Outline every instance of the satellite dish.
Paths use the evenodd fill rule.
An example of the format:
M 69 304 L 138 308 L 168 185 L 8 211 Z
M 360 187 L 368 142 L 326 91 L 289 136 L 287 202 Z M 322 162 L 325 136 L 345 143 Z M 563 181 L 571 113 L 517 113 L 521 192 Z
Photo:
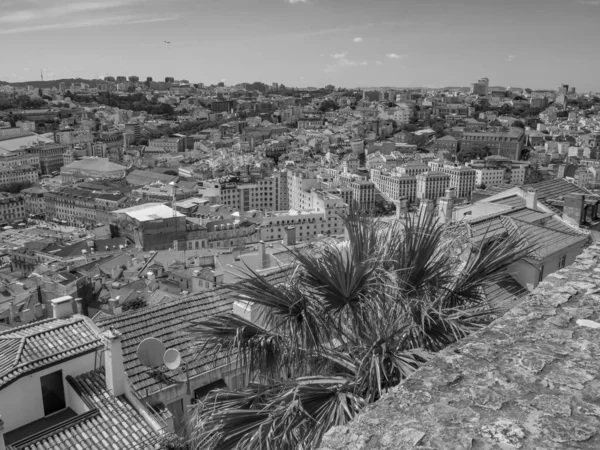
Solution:
M 138 358 L 142 364 L 150 368 L 158 368 L 163 362 L 163 357 L 166 349 L 164 344 L 159 339 L 153 338 L 146 338 L 138 345 L 137 354 Z
M 164 354 L 163 359 L 164 364 L 168 369 L 173 370 L 177 369 L 181 363 L 181 353 L 176 349 L 172 348 L 167 350 Z

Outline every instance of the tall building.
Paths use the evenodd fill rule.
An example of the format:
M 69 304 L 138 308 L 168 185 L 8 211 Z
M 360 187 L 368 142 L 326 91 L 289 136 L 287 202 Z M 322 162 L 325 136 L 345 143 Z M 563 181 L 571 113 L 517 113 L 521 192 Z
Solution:
M 23 221 L 26 216 L 25 204 L 23 195 L 19 194 L 11 194 L 3 192 L 0 192 L 0 225 L 14 224 Z
M 379 191 L 391 201 L 396 201 L 405 198 L 411 203 L 416 202 L 416 189 L 417 181 L 415 176 L 410 175 L 388 174 L 383 173 L 381 170 L 373 169 L 371 171 L 371 180 Z
M 491 150 L 492 154 L 505 157 L 511 160 L 519 160 L 520 155 L 526 141 L 526 135 L 524 130 L 520 128 L 512 128 L 507 132 L 463 132 L 460 141 L 460 147 L 461 151 L 465 150 L 469 150 L 473 148 L 482 148 L 487 147 Z
M 468 167 L 460 166 L 445 165 L 437 170 L 450 176 L 449 184 L 448 188 L 454 188 L 458 198 L 469 198 L 476 185 L 476 178 L 477 174 L 475 170 Z
M 135 142 L 139 140 L 141 136 L 141 127 L 139 123 L 131 122 L 133 123 L 127 123 L 125 126 L 125 133 L 128 137 L 128 142 L 131 142 L 129 143 Z
M 62 144 L 42 144 L 25 149 L 26 153 L 30 155 L 37 155 L 39 158 L 40 169 L 41 173 L 49 175 L 60 170 L 60 169 L 64 164 L 64 154 L 70 146 Z
M 488 95 L 489 91 L 489 79 L 487 78 L 480 78 L 477 83 L 472 83 L 471 88 L 471 94 L 484 96 Z
M 373 182 L 364 180 L 355 180 L 346 186 L 352 190 L 352 198 L 354 207 L 361 211 L 370 211 L 374 209 L 375 203 L 375 185 Z
M 416 176 L 417 183 L 416 196 L 419 201 L 428 200 L 436 201 L 439 198 L 445 196 L 445 190 L 450 186 L 450 176 L 446 173 L 434 171 L 422 173 Z

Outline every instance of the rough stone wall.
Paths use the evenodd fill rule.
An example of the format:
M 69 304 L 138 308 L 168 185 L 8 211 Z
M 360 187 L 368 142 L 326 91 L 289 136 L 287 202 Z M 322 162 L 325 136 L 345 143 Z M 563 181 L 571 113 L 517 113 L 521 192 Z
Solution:
M 348 426 L 335 427 L 326 434 L 321 450 L 406 449 L 426 450 L 583 449 L 600 449 L 600 244 L 594 244 L 580 255 L 574 264 L 551 275 L 521 304 L 483 330 L 441 352 L 401 385 L 368 408 Z

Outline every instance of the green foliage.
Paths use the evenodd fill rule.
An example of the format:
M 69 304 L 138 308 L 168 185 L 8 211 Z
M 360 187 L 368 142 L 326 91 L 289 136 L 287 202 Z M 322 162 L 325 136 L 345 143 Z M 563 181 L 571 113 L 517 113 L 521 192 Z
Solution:
M 525 129 L 525 124 L 521 121 L 514 121 L 511 126 L 520 128 Z
M 26 189 L 32 186 L 32 182 L 21 182 L 19 183 L 15 183 L 10 185 L 2 186 L 0 188 L 0 192 L 6 192 L 15 194 L 20 192 L 24 189 Z
M 458 152 L 457 157 L 458 161 L 462 163 L 462 162 L 466 162 L 470 161 L 474 159 L 483 159 L 486 157 L 491 155 L 491 149 L 487 146 L 482 147 L 473 147 L 469 149 L 462 149 Z
M 134 298 L 126 301 L 125 301 L 122 306 L 122 310 L 125 311 L 136 310 L 144 307 L 147 306 L 147 302 L 143 298 L 137 297 Z
M 157 450 L 191 450 L 185 439 L 181 437 L 174 434 L 168 434 L 161 436 L 160 441 L 159 439 Z
M 525 184 L 534 184 L 542 182 L 547 180 L 548 176 L 544 172 L 540 170 L 539 164 L 535 163 L 528 167 L 526 172 L 525 179 Z
M 348 423 L 367 405 L 376 401 L 391 388 L 397 385 L 429 359 L 431 355 L 489 323 L 496 311 L 487 302 L 484 288 L 505 278 L 507 266 L 531 252 L 516 235 L 486 242 L 486 247 L 461 243 L 460 239 L 447 237 L 452 231 L 451 225 L 440 225 L 432 215 L 413 217 L 387 225 L 373 218 L 352 212 L 344 218 L 349 240 L 344 243 L 323 243 L 319 250 L 292 250 L 296 263 L 282 283 L 275 284 L 259 274 L 249 270 L 247 282 L 232 286 L 238 298 L 251 302 L 258 311 L 256 320 L 252 322 L 234 314 L 214 316 L 193 324 L 189 331 L 197 337 L 199 355 L 225 354 L 237 362 L 252 384 L 235 392 L 216 390 L 195 406 L 190 424 L 192 448 L 209 450 L 316 449 L 329 428 Z
M 35 109 L 42 108 L 48 105 L 46 101 L 42 99 L 32 99 L 27 96 L 23 95 L 17 97 L 9 102 L 0 104 L 0 110 L 21 109 Z
M 340 108 L 339 107 L 336 102 L 330 99 L 325 99 L 321 104 L 319 107 L 319 111 L 323 112 L 334 111 L 338 110 Z

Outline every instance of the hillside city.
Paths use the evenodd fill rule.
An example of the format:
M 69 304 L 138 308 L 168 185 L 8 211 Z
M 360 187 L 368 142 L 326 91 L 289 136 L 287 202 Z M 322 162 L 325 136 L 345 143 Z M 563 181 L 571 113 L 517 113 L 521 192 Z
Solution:
M 231 312 L 248 323 L 260 323 L 260 308 L 234 294 L 251 274 L 276 286 L 296 267 L 299 255 L 324 255 L 332 248 L 344 248 L 352 233 L 345 218 L 354 214 L 367 215 L 386 230 L 426 216 L 444 229 L 441 241 L 457 259 L 464 249 L 516 236 L 536 249 L 512 262 L 504 278 L 486 286 L 482 295 L 502 313 L 524 300 L 548 276 L 571 265 L 600 234 L 600 93 L 581 93 L 567 83 L 552 90 L 495 86 L 484 77 L 463 88 L 291 88 L 278 83 L 196 84 L 168 77 L 161 81 L 135 76 L 108 76 L 101 80 L 65 80 L 0 84 L 0 450 L 43 449 L 106 449 L 187 448 L 180 441 L 190 426 L 188 410 L 216 389 L 240 389 L 251 381 L 222 350 L 198 350 L 188 324 Z M 177 351 L 174 365 L 168 365 L 164 347 L 157 363 L 150 364 L 140 356 L 138 345 L 150 337 Z M 26 391 L 28 406 L 20 400 Z

